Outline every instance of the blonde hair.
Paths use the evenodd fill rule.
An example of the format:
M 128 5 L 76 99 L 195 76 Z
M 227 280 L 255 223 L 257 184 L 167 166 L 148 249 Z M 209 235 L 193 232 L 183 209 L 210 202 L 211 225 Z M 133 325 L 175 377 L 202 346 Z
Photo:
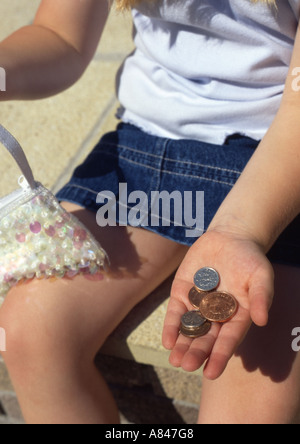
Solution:
M 117 9 L 121 10 L 128 9 L 137 5 L 141 0 L 116 0 Z M 261 2 L 276 6 L 276 0 L 249 0 L 254 3 Z M 149 1 L 156 1 L 154 0 L 146 0 Z M 245 0 L 240 0 L 243 1 Z

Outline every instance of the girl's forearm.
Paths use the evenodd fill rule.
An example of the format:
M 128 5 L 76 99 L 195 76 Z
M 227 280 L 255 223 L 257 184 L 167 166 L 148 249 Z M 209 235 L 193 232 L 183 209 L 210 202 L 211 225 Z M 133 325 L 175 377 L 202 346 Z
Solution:
M 0 100 L 27 99 L 40 99 L 58 93 L 72 85 L 82 74 L 86 66 L 84 59 L 75 49 L 57 34 L 49 29 L 41 26 L 32 25 L 20 29 L 5 40 L 0 45 L 0 66 L 5 69 L 6 77 L 6 92 L 1 92 L 0 96 Z

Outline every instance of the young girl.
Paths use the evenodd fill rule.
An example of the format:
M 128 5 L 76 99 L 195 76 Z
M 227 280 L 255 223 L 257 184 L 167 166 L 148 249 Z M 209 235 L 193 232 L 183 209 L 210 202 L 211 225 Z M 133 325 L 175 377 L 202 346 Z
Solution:
M 177 269 L 163 334 L 163 344 L 171 351 L 170 363 L 191 372 L 205 364 L 199 423 L 289 423 L 295 420 L 299 405 L 300 385 L 300 356 L 292 349 L 292 330 L 300 325 L 299 223 L 300 201 L 300 128 L 299 123 L 300 95 L 297 79 L 300 65 L 299 0 L 256 1 L 246 0 L 119 0 L 119 8 L 133 6 L 136 50 L 125 62 L 119 76 L 118 93 L 121 104 L 120 116 L 123 122 L 114 133 L 106 135 L 58 195 L 65 208 L 78 216 L 105 248 L 110 259 L 110 272 L 104 279 L 96 281 L 79 275 L 72 280 L 35 280 L 10 291 L 0 311 L 0 324 L 7 333 L 7 352 L 3 354 L 26 420 L 30 423 L 113 423 L 118 421 L 117 407 L 105 382 L 93 365 L 95 355 L 106 339 L 132 308 Z M 33 24 L 17 31 L 0 44 L 0 64 L 7 72 L 7 92 L 0 95 L 1 100 L 42 98 L 60 92 L 76 81 L 92 59 L 108 15 L 108 3 L 103 0 L 42 0 Z M 109 190 L 117 196 L 119 183 L 126 183 L 129 191 L 142 190 L 150 196 L 151 191 L 205 191 L 205 234 L 198 239 L 187 237 L 185 227 L 157 225 L 142 228 L 120 225 L 102 228 L 96 224 L 96 197 L 100 191 Z M 195 272 L 203 266 L 215 267 L 222 277 L 220 289 L 234 294 L 240 304 L 237 316 L 221 328 L 215 325 L 206 337 L 192 340 L 178 334 L 181 316 L 191 308 L 187 298 Z

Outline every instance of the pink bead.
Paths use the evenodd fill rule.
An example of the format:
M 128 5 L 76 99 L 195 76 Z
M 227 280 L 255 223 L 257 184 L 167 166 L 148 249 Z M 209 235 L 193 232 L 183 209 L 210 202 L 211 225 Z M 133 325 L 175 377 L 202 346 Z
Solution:
M 80 250 L 83 246 L 83 242 L 79 241 L 74 241 L 74 248 L 78 250 Z
M 60 217 L 56 220 L 55 225 L 55 227 L 59 229 L 60 228 L 64 227 L 65 223 L 64 219 L 63 218 L 59 216 Z
M 74 231 L 74 238 L 77 240 L 82 242 L 86 240 L 87 236 L 87 232 L 84 229 L 80 228 L 76 228 Z
M 12 281 L 13 277 L 11 274 L 7 273 L 6 273 L 4 277 L 4 282 L 6 283 L 10 283 Z
M 86 274 L 85 273 L 84 278 L 90 281 L 94 281 L 95 282 L 104 280 L 104 275 L 102 273 L 98 272 L 97 273 L 93 275 L 91 274 Z
M 62 216 L 63 218 L 66 222 L 70 221 L 71 217 L 72 217 L 71 214 L 66 212 L 66 214 L 65 212 Z
M 50 237 L 53 237 L 54 236 L 56 231 L 54 227 L 52 225 L 47 229 L 45 229 L 45 233 Z
M 49 267 L 45 264 L 41 263 L 39 266 L 39 270 L 42 272 L 45 272 L 48 268 Z
M 77 274 L 78 276 L 78 271 L 76 270 L 70 270 L 72 271 L 68 271 L 66 274 L 66 275 L 68 278 L 72 278 L 76 276 Z
M 18 234 L 16 236 L 16 240 L 21 243 L 27 242 L 26 241 L 26 235 L 23 233 Z
M 42 228 L 40 223 L 37 221 L 33 222 L 35 223 L 30 224 L 30 229 L 32 233 L 36 234 L 40 233 L 41 229 Z

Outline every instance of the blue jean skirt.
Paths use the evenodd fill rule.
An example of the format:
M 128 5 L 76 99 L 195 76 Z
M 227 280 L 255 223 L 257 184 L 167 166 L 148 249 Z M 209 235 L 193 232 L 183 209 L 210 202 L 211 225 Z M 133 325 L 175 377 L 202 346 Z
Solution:
M 190 246 L 206 231 L 212 219 L 225 198 L 236 182 L 258 145 L 257 141 L 247 137 L 235 134 L 227 138 L 223 146 L 192 140 L 174 140 L 152 136 L 131 125 L 121 123 L 115 131 L 105 135 L 81 165 L 76 168 L 70 181 L 57 194 L 58 200 L 74 203 L 94 212 L 99 226 L 116 225 L 142 227 L 178 243 Z M 270 261 L 300 266 L 300 218 L 297 218 L 283 233 L 269 253 Z

